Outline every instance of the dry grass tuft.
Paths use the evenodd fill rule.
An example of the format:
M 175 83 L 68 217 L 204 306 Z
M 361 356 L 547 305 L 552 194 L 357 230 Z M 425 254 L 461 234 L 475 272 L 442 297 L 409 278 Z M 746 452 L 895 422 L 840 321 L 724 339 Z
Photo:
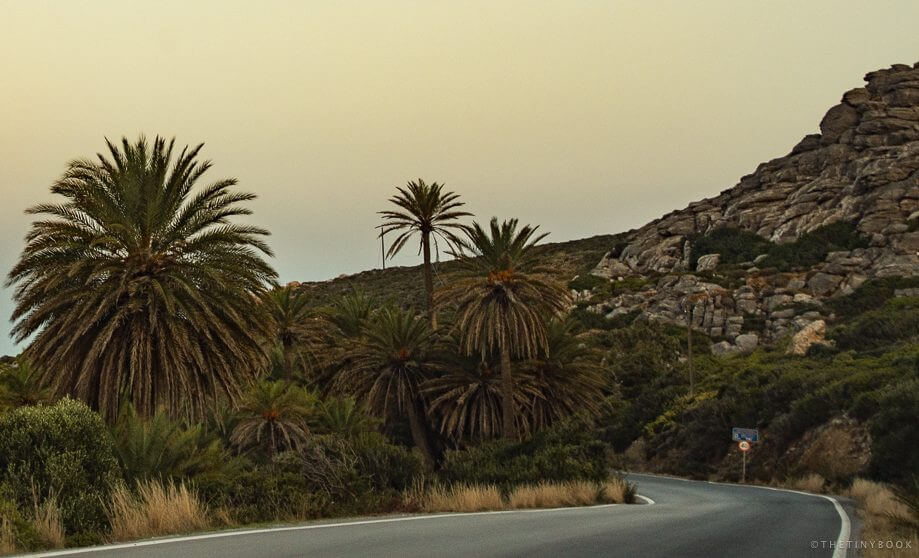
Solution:
M 430 487 L 423 496 L 414 495 L 420 502 L 420 510 L 427 512 L 470 512 L 500 510 L 504 508 L 504 503 L 498 488 L 493 485 L 455 485 L 451 487 L 445 487 L 436 485 Z
M 66 538 L 60 509 L 55 498 L 48 498 L 42 504 L 38 504 L 38 500 L 33 491 L 33 515 L 31 523 L 36 532 L 48 547 L 53 548 L 64 548 Z
M 563 483 L 545 482 L 534 485 L 525 485 L 518 487 L 512 491 L 509 497 L 509 508 L 546 508 L 585 505 L 595 504 L 598 499 L 599 487 L 593 483 L 580 481 Z
M 916 532 L 903 527 L 913 519 L 908 507 L 901 502 L 887 485 L 863 479 L 855 479 L 846 495 L 857 502 L 864 522 L 861 539 L 865 541 L 910 541 L 911 548 L 865 548 L 861 555 L 867 558 L 896 558 L 919 557 L 919 537 Z
M 190 532 L 203 529 L 209 526 L 206 507 L 199 500 L 196 493 L 188 489 L 184 484 L 162 483 L 158 481 L 142 481 L 137 484 L 136 495 L 123 486 L 113 492 L 109 509 L 109 516 L 112 527 L 111 538 L 115 540 L 127 540 L 155 536 Z
M 609 503 L 625 503 L 629 489 L 628 484 L 624 479 L 618 478 L 611 478 L 604 482 L 601 488 L 601 501 Z
M 887 490 L 886 486 L 880 483 L 860 478 L 856 478 L 850 487 L 846 492 L 845 495 L 854 500 L 861 506 L 863 506 L 869 496 L 882 490 Z
M 12 554 L 16 553 L 18 549 L 16 543 L 15 535 L 12 523 L 4 517 L 0 517 L 0 555 Z
M 814 493 L 820 493 L 824 490 L 826 482 L 824 478 L 820 475 L 815 473 L 811 473 L 803 477 L 792 479 L 786 482 L 786 486 L 792 489 L 802 491 Z

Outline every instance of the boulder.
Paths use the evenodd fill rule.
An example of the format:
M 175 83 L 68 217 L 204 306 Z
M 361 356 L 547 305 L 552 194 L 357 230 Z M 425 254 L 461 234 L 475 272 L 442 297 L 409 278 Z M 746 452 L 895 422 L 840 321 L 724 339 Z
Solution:
M 836 290 L 836 289 L 843 280 L 843 276 L 828 274 L 829 273 L 818 272 L 811 277 L 807 282 L 807 286 L 815 296 L 824 296 L 829 294 Z
M 701 272 L 704 271 L 712 271 L 716 269 L 720 261 L 720 254 L 709 254 L 700 256 L 697 262 L 696 270 Z
M 826 329 L 826 324 L 824 320 L 816 320 L 806 326 L 795 334 L 786 353 L 801 356 L 805 355 L 810 347 L 815 344 L 830 345 L 832 344 L 825 339 Z
M 752 352 L 758 346 L 759 340 L 758 334 L 750 333 L 739 335 L 735 338 L 735 344 L 741 352 L 746 353 Z

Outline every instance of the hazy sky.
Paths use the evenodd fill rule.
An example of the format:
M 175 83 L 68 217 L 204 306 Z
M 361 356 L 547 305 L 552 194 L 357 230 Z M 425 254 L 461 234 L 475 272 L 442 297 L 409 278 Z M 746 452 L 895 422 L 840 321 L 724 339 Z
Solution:
M 173 2 L 0 0 L 0 263 L 5 274 L 18 256 L 29 222 L 22 210 L 49 197 L 48 188 L 69 160 L 101 151 L 104 137 L 174 135 L 181 144 L 206 142 L 205 155 L 216 163 L 209 178 L 236 176 L 244 189 L 258 193 L 253 220 L 273 231 L 274 263 L 284 281 L 324 279 L 381 265 L 373 228 L 394 186 L 417 176 L 448 183 L 480 218 L 516 216 L 552 232 L 551 241 L 622 231 L 729 187 L 761 161 L 786 154 L 803 135 L 816 131 L 821 115 L 869 70 L 919 60 L 919 1 L 663 1 L 315 2 Z M 11 311 L 8 289 L 0 299 L 0 312 L 5 318 Z M 3 323 L 0 353 L 14 351 Z M 416 263 L 414 249 L 397 263 Z

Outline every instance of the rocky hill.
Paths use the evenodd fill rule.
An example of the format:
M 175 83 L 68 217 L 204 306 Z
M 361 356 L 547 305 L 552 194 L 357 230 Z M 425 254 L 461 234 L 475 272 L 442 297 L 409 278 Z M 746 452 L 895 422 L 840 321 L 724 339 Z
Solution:
M 753 348 L 764 334 L 768 340 L 807 328 L 806 335 L 818 339 L 826 316 L 822 300 L 849 293 L 871 277 L 919 276 L 919 63 L 912 67 L 900 64 L 865 75 L 866 85 L 844 93 L 840 103 L 830 108 L 820 123 L 820 133 L 805 136 L 787 155 L 762 164 L 734 187 L 666 215 L 627 235 L 625 244 L 605 255 L 592 273 L 615 282 L 638 277 L 652 280 L 641 289 L 596 302 L 591 309 L 612 316 L 638 311 L 649 317 L 683 323 L 690 315 L 695 327 L 713 336 L 727 338 L 713 349 L 724 353 Z M 793 253 L 799 240 L 834 223 L 850 224 L 861 240 L 850 249 L 828 251 L 822 261 L 782 270 L 759 268 L 768 255 L 751 253 L 750 261 L 725 265 L 721 254 L 693 254 L 693 240 L 724 230 L 752 233 L 775 245 L 789 245 Z M 744 335 L 751 320 L 762 326 L 762 331 Z

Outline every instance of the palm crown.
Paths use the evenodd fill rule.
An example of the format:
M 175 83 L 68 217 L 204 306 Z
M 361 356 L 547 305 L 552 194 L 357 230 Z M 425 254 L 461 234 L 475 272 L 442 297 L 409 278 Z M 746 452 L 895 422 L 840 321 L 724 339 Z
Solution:
M 460 209 L 464 204 L 458 200 L 459 196 L 452 192 L 444 192 L 443 185 L 435 182 L 429 185 L 421 179 L 407 183 L 405 188 L 397 188 L 399 193 L 389 200 L 400 209 L 379 212 L 385 221 L 380 228 L 382 238 L 387 232 L 395 231 L 399 233 L 386 254 L 391 257 L 398 253 L 415 233 L 420 233 L 419 252 L 423 253 L 423 269 L 427 308 L 429 319 L 433 329 L 437 327 L 433 298 L 433 277 L 431 259 L 431 242 L 439 259 L 439 239 L 445 242 L 447 248 L 452 249 L 458 245 L 459 241 L 456 234 L 463 228 L 456 220 L 472 214 Z
M 267 360 L 263 344 L 265 326 L 256 299 L 276 274 L 262 257 L 272 253 L 262 238 L 269 233 L 261 228 L 231 222 L 231 218 L 252 213 L 240 204 L 254 199 L 253 194 L 234 192 L 235 179 L 223 179 L 196 190 L 196 184 L 212 163 L 196 159 L 203 144 L 174 155 L 174 142 L 157 137 L 151 146 L 143 137 L 133 144 L 123 138 L 121 148 L 107 141 L 109 156 L 72 162 L 50 191 L 66 199 L 61 203 L 41 203 L 26 211 L 44 218 L 33 223 L 20 259 L 8 276 L 8 285 L 16 285 L 13 335 L 20 341 L 35 336 L 27 352 L 57 393 L 78 396 L 114 419 L 121 399 L 129 400 L 142 414 L 150 415 L 161 404 L 173 413 L 200 414 L 207 396 L 219 391 L 235 398 L 241 386 Z

